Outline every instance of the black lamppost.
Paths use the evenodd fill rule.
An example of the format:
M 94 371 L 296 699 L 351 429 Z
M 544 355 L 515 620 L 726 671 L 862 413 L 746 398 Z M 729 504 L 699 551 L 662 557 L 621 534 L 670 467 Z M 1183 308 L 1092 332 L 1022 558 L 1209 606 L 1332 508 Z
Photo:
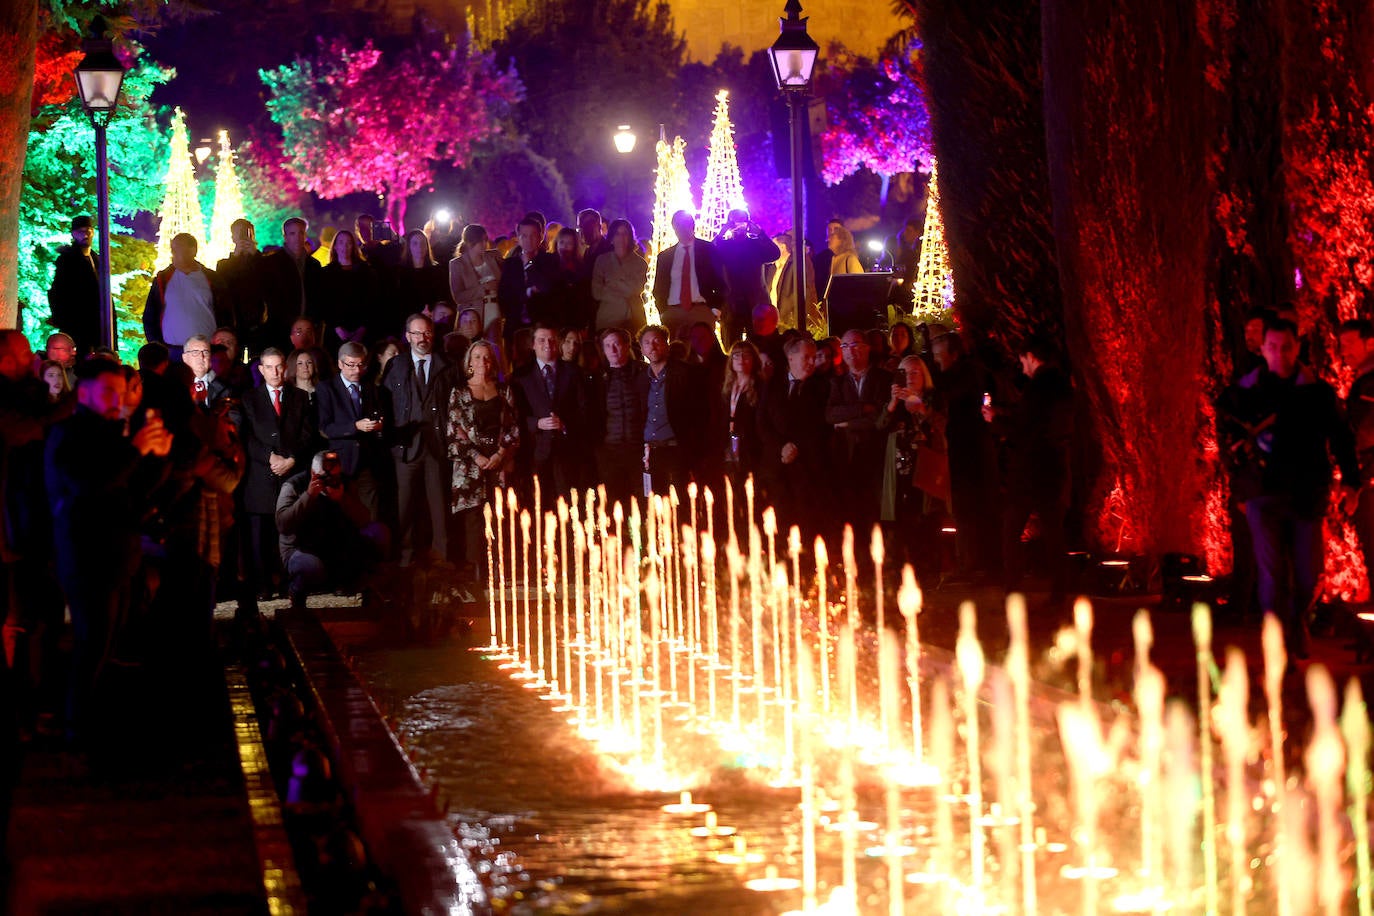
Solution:
M 98 231 L 100 247 L 100 264 L 98 274 L 100 297 L 101 346 L 115 348 L 115 323 L 111 294 L 109 235 L 109 197 L 106 129 L 116 109 L 126 69 L 113 52 L 113 43 L 106 35 L 106 25 L 102 17 L 97 17 L 92 24 L 91 36 L 81 44 L 85 55 L 74 71 L 83 106 L 91 120 L 96 136 L 98 219 Z
M 804 177 L 802 159 L 804 145 L 801 133 L 804 125 L 805 108 L 812 84 L 812 78 L 819 47 L 806 31 L 807 19 L 800 16 L 802 9 L 799 0 L 787 0 L 785 8 L 787 16 L 780 19 L 780 36 L 769 49 L 778 87 L 782 90 L 788 102 L 791 133 L 791 164 L 793 199 L 793 250 L 791 255 L 796 283 L 796 311 L 798 324 L 804 327 L 807 313 L 805 300 L 806 250 L 804 235 L 803 190 Z

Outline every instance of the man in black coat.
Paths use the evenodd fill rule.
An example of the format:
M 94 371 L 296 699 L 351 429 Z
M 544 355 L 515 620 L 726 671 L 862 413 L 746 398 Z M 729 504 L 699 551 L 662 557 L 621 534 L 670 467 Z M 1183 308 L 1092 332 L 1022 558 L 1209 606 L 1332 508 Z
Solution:
M 842 357 L 848 370 L 844 375 L 832 379 L 824 419 L 835 428 L 833 443 L 837 476 L 837 495 L 843 508 L 842 519 L 853 524 L 857 544 L 867 544 L 872 526 L 879 518 L 881 493 L 889 414 L 886 409 L 892 390 L 892 374 L 870 362 L 870 348 L 862 331 L 850 329 L 841 339 Z
M 261 588 L 271 579 L 271 571 L 278 567 L 278 551 L 275 513 L 279 491 L 284 480 L 306 466 L 313 454 L 316 433 L 313 412 L 308 396 L 303 390 L 285 383 L 285 356 L 279 349 L 269 348 L 261 354 L 260 369 L 264 384 L 245 392 L 242 405 L 244 422 L 241 437 L 245 447 L 247 462 L 242 491 L 243 507 L 249 522 L 244 548 L 245 589 L 241 603 L 250 606 Z
M 84 354 L 100 343 L 100 291 L 96 260 L 92 253 L 92 244 L 94 237 L 94 223 L 91 217 L 82 215 L 72 219 L 71 230 L 72 245 L 59 247 L 52 284 L 48 292 L 52 325 L 73 338 L 80 353 Z
M 505 338 L 509 343 L 516 331 L 544 321 L 559 326 L 564 322 L 564 317 L 554 314 L 555 299 L 553 295 L 559 271 L 559 261 L 555 255 L 544 250 L 543 225 L 532 216 L 525 216 L 517 226 L 518 246 L 504 259 L 498 289 L 498 300 L 504 323 Z
M 645 363 L 634 358 L 629 332 L 615 326 L 606 330 L 600 339 L 606 367 L 596 378 L 589 400 L 591 423 L 587 438 L 594 449 L 599 480 L 603 482 L 612 505 L 619 501 L 628 511 L 629 498 L 642 495 L 644 421 L 647 410 L 647 380 Z
M 522 460 L 527 471 L 538 478 L 545 503 L 582 482 L 575 478 L 585 439 L 586 397 L 579 375 L 572 363 L 559 359 L 558 330 L 546 323 L 535 326 L 533 342 L 534 360 L 513 377 L 512 382 L 523 426 L 521 444 L 525 452 Z
M 646 409 L 644 437 L 647 470 L 655 493 L 665 496 L 673 486 L 680 495 L 685 492 L 693 469 L 701 465 L 709 415 L 709 392 L 703 391 L 694 369 L 682 361 L 669 358 L 668 331 L 660 325 L 649 325 L 640 332 L 640 346 L 649 367 L 643 378 Z
M 1285 626 L 1290 657 L 1307 658 L 1307 619 L 1318 597 L 1317 589 L 1323 570 L 1323 522 L 1332 493 L 1332 457 L 1341 471 L 1340 497 L 1346 513 L 1358 507 L 1360 471 L 1354 437 L 1334 390 L 1299 361 L 1300 343 L 1296 326 L 1289 320 L 1275 317 L 1267 324 L 1261 350 L 1267 364 L 1246 374 L 1224 394 L 1217 413 L 1238 460 L 1231 480 L 1236 499 L 1244 505 L 1257 567 L 1260 610 L 1275 614 Z M 1285 588 L 1291 567 L 1293 588 Z
M 728 215 L 726 225 L 714 240 L 725 288 L 726 307 L 721 316 L 723 341 L 727 349 L 750 330 L 755 307 L 771 303 L 763 283 L 764 267 L 780 258 L 780 248 L 750 219 L 746 210 L 734 209 Z
M 123 408 L 125 381 L 121 365 L 107 360 L 88 360 L 79 366 L 76 413 L 52 428 L 46 441 L 45 480 L 52 515 L 57 574 L 70 608 L 73 641 L 67 707 L 68 735 L 78 739 L 89 726 L 90 699 L 111 644 L 115 623 L 122 620 L 139 554 L 139 522 L 149 507 L 148 496 L 165 476 L 172 438 L 158 417 L 149 418 L 133 437 L 126 436 Z
M 809 538 L 819 534 L 834 508 L 830 501 L 833 478 L 830 449 L 831 426 L 824 421 L 829 392 L 829 381 L 815 374 L 816 345 L 810 338 L 798 336 L 791 339 L 786 346 L 786 366 L 777 372 L 765 392 L 759 415 L 760 436 L 762 444 L 761 476 L 766 498 L 779 512 L 780 527 L 785 530 L 796 523 Z
M 266 317 L 258 337 L 258 346 L 275 346 L 289 352 L 291 325 L 298 317 L 305 316 L 317 321 L 322 318 L 325 304 L 321 301 L 320 288 L 323 267 L 310 254 L 306 240 L 308 225 L 303 218 L 293 217 L 282 223 L 283 247 L 265 251 L 257 264 L 266 311 Z
M 448 562 L 447 521 L 452 483 L 451 462 L 447 455 L 446 431 L 449 397 L 454 385 L 453 371 L 440 353 L 433 350 L 434 324 L 426 315 L 414 314 L 406 320 L 406 337 L 410 350 L 401 352 L 388 363 L 380 385 L 388 416 L 392 417 L 391 448 L 396 478 L 401 567 L 409 566 L 425 547 L 426 533 L 429 547 L 441 562 Z
M 960 572 L 966 574 L 991 573 L 999 568 L 1000 529 L 994 498 L 997 490 L 996 453 L 988 425 L 981 417 L 984 394 L 991 391 L 991 381 L 986 372 L 966 351 L 959 333 L 950 331 L 935 337 L 931 344 L 932 355 L 939 372 L 934 376 L 935 392 L 929 399 L 936 411 L 944 418 L 949 471 L 951 508 L 956 528 L 955 543 Z
M 662 321 L 673 339 L 683 336 L 691 325 L 697 322 L 705 322 L 713 327 L 725 308 L 724 281 L 720 272 L 719 256 L 713 243 L 695 237 L 695 218 L 688 211 L 676 211 L 671 221 L 679 242 L 658 254 L 655 270 L 653 294 Z
M 981 408 L 985 420 L 992 423 L 992 430 L 1004 441 L 1006 471 L 1003 498 L 1002 556 L 1006 589 L 1019 589 L 1026 567 L 1022 537 L 1030 518 L 1035 517 L 1051 584 L 1051 603 L 1066 596 L 1065 522 L 1071 499 L 1071 448 L 1074 424 L 1073 389 L 1067 374 L 1055 364 L 1055 350 L 1048 341 L 1036 338 L 1021 346 L 1018 357 L 1027 380 L 1019 400 L 1009 406 L 991 405 Z
M 339 455 L 343 475 L 358 498 L 367 508 L 373 521 L 382 517 L 382 484 L 389 474 L 389 462 L 383 437 L 384 423 L 384 404 L 376 386 L 363 378 L 369 360 L 366 348 L 355 342 L 347 342 L 339 348 L 338 373 L 319 383 L 316 390 L 316 405 L 319 434 L 327 440 L 327 447 Z
M 261 266 L 262 255 L 258 250 L 254 225 L 246 219 L 237 219 L 230 226 L 233 249 L 228 257 L 218 261 L 215 269 L 226 298 L 227 311 L 232 315 L 232 325 L 239 340 L 251 343 L 256 351 L 266 347 L 258 338 L 267 313 Z

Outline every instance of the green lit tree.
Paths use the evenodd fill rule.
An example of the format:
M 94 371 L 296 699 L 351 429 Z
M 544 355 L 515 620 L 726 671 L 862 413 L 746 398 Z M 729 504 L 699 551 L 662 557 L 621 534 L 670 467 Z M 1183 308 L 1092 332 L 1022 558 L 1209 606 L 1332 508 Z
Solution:
M 95 214 L 95 163 L 91 125 L 78 100 L 71 97 L 63 103 L 42 105 L 32 117 L 23 176 L 24 184 L 19 210 L 18 299 L 24 305 L 23 330 L 39 346 L 49 332 L 47 294 L 58 246 L 69 243 L 70 219 L 77 214 Z M 121 333 L 126 326 L 139 327 L 142 299 L 133 305 L 122 294 L 125 287 L 152 269 L 151 251 L 130 245 L 126 228 L 118 225 L 140 212 L 155 212 L 162 195 L 161 179 L 169 143 L 155 121 L 149 99 L 154 88 L 171 78 L 172 72 L 140 57 L 124 80 L 121 106 L 109 127 L 110 194 L 113 291 Z M 138 251 L 136 266 L 124 257 Z

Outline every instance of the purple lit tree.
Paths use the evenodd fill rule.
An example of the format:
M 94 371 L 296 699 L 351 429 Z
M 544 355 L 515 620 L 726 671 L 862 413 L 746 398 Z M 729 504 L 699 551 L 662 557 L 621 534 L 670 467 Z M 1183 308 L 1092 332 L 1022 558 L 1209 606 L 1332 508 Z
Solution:
M 321 43 L 315 56 L 258 73 L 268 89 L 267 110 L 282 131 L 281 146 L 288 167 L 303 188 L 327 200 L 366 190 L 385 196 L 387 218 L 397 231 L 403 231 L 407 197 L 432 186 L 437 166 L 466 166 L 474 144 L 501 132 L 501 121 L 524 91 L 513 70 L 497 70 L 490 56 L 460 48 L 441 50 L 410 49 L 388 56 L 367 41 L 356 47 L 340 39 Z
M 830 126 L 822 135 L 824 153 L 823 180 L 832 186 L 865 167 L 882 178 L 884 203 L 888 179 L 901 173 L 930 170 L 933 159 L 930 119 L 918 74 L 921 41 L 913 36 L 893 54 L 887 54 L 876 62 L 834 45 L 825 53 L 826 69 L 820 80 L 820 91 L 826 99 Z

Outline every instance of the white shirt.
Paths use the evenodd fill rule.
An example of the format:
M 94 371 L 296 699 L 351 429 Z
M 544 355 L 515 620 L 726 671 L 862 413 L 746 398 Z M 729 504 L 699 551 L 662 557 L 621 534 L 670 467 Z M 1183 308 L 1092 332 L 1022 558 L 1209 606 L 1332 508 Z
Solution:
M 685 252 L 692 252 L 693 260 L 690 280 L 691 302 L 696 303 L 705 303 L 705 299 L 700 290 L 696 267 L 694 245 L 688 245 L 678 244 L 675 249 L 671 271 L 671 279 L 667 304 L 670 307 L 676 306 L 682 302 L 681 288 L 683 263 Z
M 162 331 L 164 340 L 174 345 L 183 343 L 193 335 L 202 334 L 208 337 L 212 336 L 216 328 L 212 296 L 208 278 L 203 270 L 197 269 L 186 273 L 174 269 L 163 293 Z

